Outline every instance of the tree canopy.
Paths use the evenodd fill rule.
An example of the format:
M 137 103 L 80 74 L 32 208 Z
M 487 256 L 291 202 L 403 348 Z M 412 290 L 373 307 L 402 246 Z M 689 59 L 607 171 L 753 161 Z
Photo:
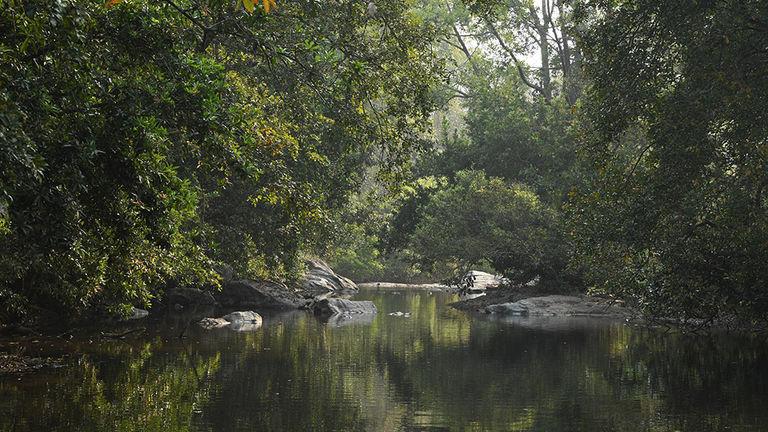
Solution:
M 107 5 L 77 0 L 50 2 L 5 0 L 0 15 L 0 183 L 0 300 L 6 317 L 22 314 L 32 305 L 70 309 L 75 314 L 94 307 L 118 308 L 150 303 L 166 285 L 216 286 L 216 266 L 231 265 L 243 276 L 290 276 L 301 250 L 311 248 L 328 230 L 333 213 L 345 204 L 348 194 L 359 186 L 372 151 L 381 155 L 382 177 L 397 178 L 411 148 L 420 144 L 419 134 L 431 109 L 431 87 L 439 79 L 440 63 L 429 53 L 433 32 L 407 4 L 390 2 L 372 11 L 359 2 L 345 1 L 329 9 L 316 2 L 287 2 L 271 12 L 269 0 L 256 10 L 250 1 L 237 5 L 228 1 L 126 1 Z
M 448 0 L 372 1 L 177 0 L 43 1 L 0 0 L 0 312 L 6 321 L 39 307 L 70 310 L 76 315 L 102 307 L 116 313 L 132 305 L 149 305 L 174 285 L 217 288 L 222 270 L 229 267 L 241 277 L 288 279 L 297 277 L 304 254 L 322 255 L 354 278 L 425 280 L 455 276 L 475 265 L 506 275 L 515 285 L 535 280 L 548 290 L 586 292 L 626 299 L 650 315 L 687 323 L 740 322 L 752 325 L 768 320 L 768 196 L 768 133 L 764 107 L 768 105 L 768 11 L 762 1 Z

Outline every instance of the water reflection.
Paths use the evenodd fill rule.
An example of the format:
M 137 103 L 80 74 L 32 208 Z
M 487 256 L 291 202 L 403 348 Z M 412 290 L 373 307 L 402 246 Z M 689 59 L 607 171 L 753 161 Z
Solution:
M 587 319 L 494 319 L 462 313 L 445 306 L 455 298 L 441 293 L 365 291 L 358 298 L 375 301 L 380 314 L 363 321 L 322 322 L 304 312 L 268 317 L 261 329 L 250 332 L 188 330 L 183 342 L 175 332 L 151 329 L 144 341 L 75 345 L 80 363 L 59 371 L 16 379 L 0 378 L 0 431 L 236 431 L 245 430 L 292 431 L 414 431 L 437 430 L 464 431 L 755 431 L 768 430 L 768 372 L 764 369 L 768 351 L 763 341 L 722 337 L 689 337 Z M 163 322 L 161 328 L 177 328 L 182 324 Z M 409 317 L 387 315 L 397 311 L 410 313 Z

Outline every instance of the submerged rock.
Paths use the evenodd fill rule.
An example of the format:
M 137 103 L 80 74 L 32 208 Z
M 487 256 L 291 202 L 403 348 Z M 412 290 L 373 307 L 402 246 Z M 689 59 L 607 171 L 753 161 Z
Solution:
M 549 295 L 541 297 L 532 297 L 514 302 L 491 305 L 484 309 L 488 313 L 522 316 L 584 316 L 626 318 L 634 315 L 634 311 L 609 300 L 586 296 Z
M 312 310 L 315 315 L 326 316 L 330 316 L 342 314 L 344 315 L 365 314 L 377 314 L 377 309 L 374 303 L 370 301 L 355 301 L 339 298 L 325 298 L 314 303 L 311 307 Z
M 357 292 L 358 288 L 356 284 L 350 280 L 337 274 L 322 260 L 315 259 L 306 261 L 308 269 L 302 280 L 302 287 L 307 291 L 314 294 L 320 294 L 330 292 Z
M 304 305 L 306 301 L 294 290 L 290 289 L 283 283 L 268 281 L 239 280 L 237 281 L 231 281 L 224 284 L 220 293 L 217 293 L 216 297 L 222 305 L 232 307 L 243 307 L 257 309 L 295 309 Z

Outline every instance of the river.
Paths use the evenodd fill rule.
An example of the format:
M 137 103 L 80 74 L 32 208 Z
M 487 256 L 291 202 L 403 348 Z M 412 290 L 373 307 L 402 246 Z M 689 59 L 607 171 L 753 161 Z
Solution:
M 65 350 L 69 366 L 21 376 L 0 376 L 0 431 L 13 431 L 464 431 L 631 432 L 640 431 L 768 431 L 768 346 L 763 339 L 727 336 L 689 336 L 596 319 L 499 319 L 457 311 L 447 305 L 457 298 L 444 292 L 365 289 L 355 299 L 374 300 L 380 312 L 370 321 L 324 323 L 304 312 L 266 316 L 262 329 L 240 333 L 225 329 L 209 331 L 193 328 L 181 340 L 172 317 L 148 323 L 146 334 L 119 341 L 82 341 L 29 350 Z M 400 311 L 411 316 L 388 315 Z

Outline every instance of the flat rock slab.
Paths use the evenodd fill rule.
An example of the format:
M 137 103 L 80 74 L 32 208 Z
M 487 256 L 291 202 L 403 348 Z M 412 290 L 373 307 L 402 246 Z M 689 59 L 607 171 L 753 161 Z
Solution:
M 315 315 L 326 316 L 340 315 L 369 314 L 377 314 L 377 309 L 374 303 L 370 301 L 355 301 L 339 298 L 325 298 L 314 303 L 311 308 Z
M 491 305 L 484 308 L 487 313 L 501 314 L 517 316 L 586 316 L 620 318 L 627 318 L 635 315 L 633 310 L 616 304 L 610 300 L 586 296 L 575 296 L 551 295 L 540 297 L 531 297 L 514 302 Z

